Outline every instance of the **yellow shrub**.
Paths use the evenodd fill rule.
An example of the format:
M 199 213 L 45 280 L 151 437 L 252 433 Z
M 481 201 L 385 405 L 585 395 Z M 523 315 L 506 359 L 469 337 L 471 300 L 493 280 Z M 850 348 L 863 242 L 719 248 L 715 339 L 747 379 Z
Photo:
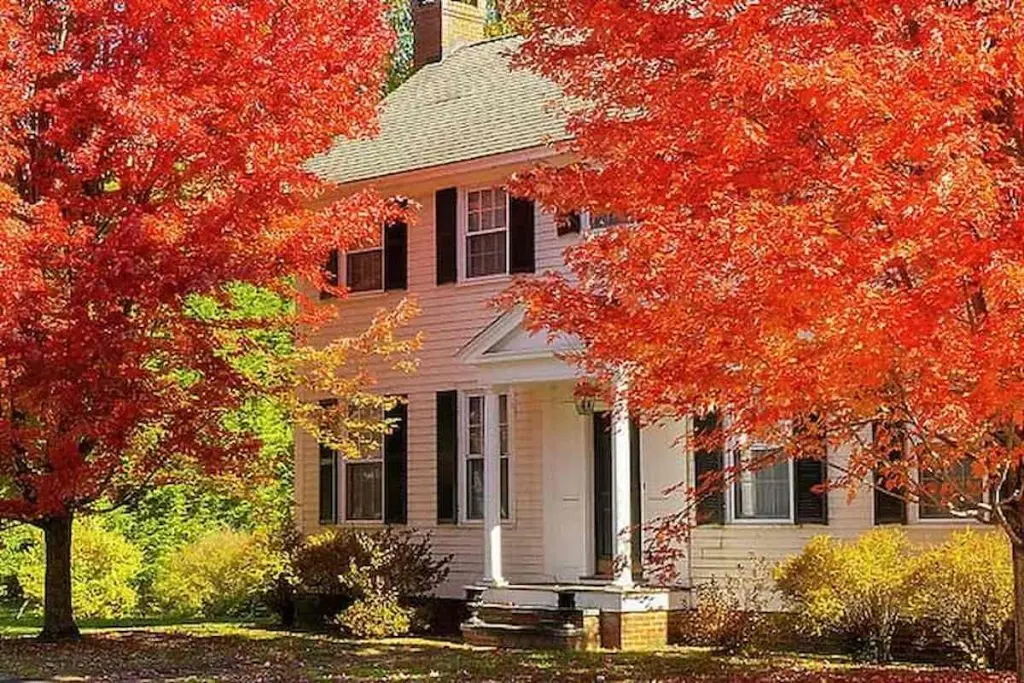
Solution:
M 948 541 L 925 552 L 918 561 L 912 607 L 915 614 L 947 645 L 958 650 L 975 664 L 995 666 L 1008 655 L 1012 642 L 1012 632 L 1009 623 L 1013 615 L 1013 574 L 1010 545 L 1002 532 L 979 532 L 968 529 L 952 535 Z
M 119 533 L 105 528 L 95 519 L 86 517 L 75 520 L 72 538 L 72 600 L 75 613 L 78 617 L 104 619 L 121 618 L 133 615 L 137 608 L 138 598 L 135 581 L 142 568 L 142 553 Z M 27 598 L 37 605 L 42 605 L 44 595 L 45 551 L 41 533 L 36 533 L 36 540 L 18 572 L 18 580 Z
M 899 623 L 912 618 L 909 604 L 913 589 L 915 558 L 905 534 L 900 529 L 877 529 L 863 535 L 853 542 L 839 541 L 827 536 L 818 536 L 811 540 L 802 553 L 781 563 L 776 569 L 775 578 L 779 589 L 796 612 L 803 628 L 816 635 L 834 633 L 843 636 L 854 649 L 878 661 L 888 661 L 891 657 L 892 640 Z
M 171 554 L 159 567 L 152 588 L 154 601 L 161 613 L 189 617 L 201 617 L 246 616 L 256 609 L 261 599 L 283 567 L 283 557 L 272 549 L 260 538 L 252 534 L 224 531 L 210 534 Z

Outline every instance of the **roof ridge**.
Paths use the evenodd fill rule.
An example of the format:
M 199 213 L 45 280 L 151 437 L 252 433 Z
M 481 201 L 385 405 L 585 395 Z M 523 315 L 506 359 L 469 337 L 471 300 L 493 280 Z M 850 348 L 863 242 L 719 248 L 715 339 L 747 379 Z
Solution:
M 446 60 L 467 49 L 488 45 L 492 43 L 510 40 L 523 37 L 517 34 L 507 34 L 488 38 L 478 41 L 460 44 L 439 62 L 436 64 L 441 64 Z

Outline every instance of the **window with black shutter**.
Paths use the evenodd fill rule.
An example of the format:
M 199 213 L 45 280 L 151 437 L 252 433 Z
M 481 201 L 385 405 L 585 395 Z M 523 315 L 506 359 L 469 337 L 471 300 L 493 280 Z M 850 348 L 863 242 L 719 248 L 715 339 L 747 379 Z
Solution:
M 458 520 L 458 429 L 458 393 L 454 391 L 443 391 L 436 394 L 436 466 L 437 476 L 436 491 L 437 517 L 438 523 L 455 524 Z
M 873 475 L 875 479 L 874 498 L 874 525 L 893 524 L 907 524 L 907 504 L 900 491 L 888 489 L 885 479 L 877 470 Z M 885 436 L 889 441 L 890 448 L 888 452 L 888 458 L 891 463 L 903 459 L 903 433 L 898 425 L 888 425 L 884 432 Z M 873 439 L 882 438 L 883 430 L 880 430 L 878 425 L 873 425 Z
M 713 445 L 708 442 L 708 435 L 715 433 L 721 427 L 718 411 L 712 411 L 705 414 L 694 416 L 694 434 L 698 444 L 694 454 L 696 487 L 700 487 L 708 477 L 714 477 L 722 472 L 724 463 L 724 433 Z M 723 524 L 725 520 L 725 498 L 723 489 L 716 489 L 700 499 L 697 504 L 697 524 Z
M 408 405 L 403 402 L 388 411 L 385 416 L 392 424 L 391 430 L 384 440 L 384 450 L 385 522 L 389 524 L 407 524 L 407 497 L 408 491 L 407 480 L 408 442 Z
M 438 285 L 456 282 L 458 277 L 457 273 L 458 231 L 457 225 L 458 211 L 458 193 L 456 188 L 448 188 L 435 192 L 435 238 L 436 260 L 436 281 Z

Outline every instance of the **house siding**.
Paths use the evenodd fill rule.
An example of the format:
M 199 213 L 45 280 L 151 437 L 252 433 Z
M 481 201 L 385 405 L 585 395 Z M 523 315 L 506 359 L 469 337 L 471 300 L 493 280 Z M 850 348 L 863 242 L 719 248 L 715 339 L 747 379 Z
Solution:
M 408 291 L 358 295 L 326 304 L 339 306 L 339 318 L 317 331 L 310 341 L 315 345 L 363 331 L 376 311 L 395 306 L 405 295 L 418 301 L 423 313 L 410 324 L 410 333 L 423 332 L 424 346 L 417 354 L 421 365 L 415 374 L 405 375 L 380 366 L 375 369 L 381 393 L 407 395 L 409 407 L 408 442 L 408 527 L 432 532 L 435 553 L 455 555 L 449 580 L 439 593 L 446 596 L 461 596 L 463 586 L 479 580 L 483 573 L 483 528 L 480 523 L 438 524 L 436 509 L 436 391 L 456 389 L 463 392 L 481 388 L 476 371 L 455 359 L 457 352 L 501 313 L 489 303 L 511 283 L 511 278 L 437 286 L 435 280 L 434 191 L 450 186 L 473 187 L 503 183 L 515 168 L 511 166 L 405 187 L 389 187 L 387 193 L 408 195 L 421 206 L 409 233 Z M 513 429 L 513 519 L 504 525 L 505 574 L 522 581 L 539 580 L 544 577 L 543 538 L 543 488 L 541 470 L 542 390 L 528 386 L 515 388 Z M 307 433 L 296 434 L 296 518 L 303 533 L 314 533 L 322 528 L 318 521 L 318 447 Z M 536 254 L 537 272 L 562 268 L 562 251 L 574 241 L 576 236 L 557 237 L 552 217 L 536 210 Z
M 417 218 L 409 230 L 408 291 L 353 296 L 323 304 L 339 306 L 340 316 L 311 337 L 314 344 L 361 332 L 377 310 L 391 308 L 406 295 L 418 301 L 423 313 L 410 324 L 410 333 L 423 332 L 419 371 L 409 376 L 378 367 L 379 391 L 408 396 L 408 527 L 432 533 L 435 553 L 455 556 L 449 581 L 438 592 L 445 597 L 462 597 L 464 586 L 479 580 L 483 574 L 483 528 L 480 523 L 438 524 L 436 500 L 436 392 L 455 389 L 465 392 L 482 388 L 476 369 L 457 361 L 456 353 L 501 313 L 489 303 L 510 285 L 511 277 L 481 282 L 436 285 L 433 192 L 446 187 L 477 187 L 502 183 L 520 164 L 450 176 L 388 186 L 381 191 L 409 196 L 421 205 Z M 503 526 L 504 575 L 515 582 L 566 580 L 587 571 L 591 553 L 588 466 L 588 428 L 572 407 L 572 383 L 525 384 L 513 388 L 513 519 Z M 849 503 L 846 491 L 830 491 L 828 525 L 740 524 L 698 527 L 693 533 L 688 557 L 680 558 L 677 567 L 682 583 L 699 584 L 712 577 L 750 573 L 758 559 L 771 564 L 799 552 L 811 537 L 824 533 L 847 540 L 873 528 L 871 491 L 866 488 Z M 665 491 L 679 480 L 693 478 L 692 454 L 686 452 L 686 423 L 672 422 L 643 429 L 644 522 L 651 524 L 683 504 L 680 494 Z M 323 528 L 318 521 L 318 447 L 309 435 L 299 432 L 296 438 L 296 518 L 301 530 L 312 534 Z M 536 210 L 536 272 L 564 269 L 563 252 L 579 235 L 558 236 L 551 216 Z M 964 525 L 913 521 L 904 527 L 913 541 L 931 542 Z M 840 463 L 847 457 L 841 450 L 831 455 Z

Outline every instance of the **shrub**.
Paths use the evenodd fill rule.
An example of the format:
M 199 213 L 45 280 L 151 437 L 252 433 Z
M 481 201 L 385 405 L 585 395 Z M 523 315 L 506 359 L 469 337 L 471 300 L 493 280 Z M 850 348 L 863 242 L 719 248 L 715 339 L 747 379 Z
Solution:
M 900 623 L 911 619 L 910 604 L 914 589 L 915 564 L 911 548 L 904 533 L 898 529 L 876 529 L 851 542 L 838 541 L 826 536 L 818 536 L 811 540 L 801 554 L 785 561 L 776 568 L 775 577 L 781 593 L 795 609 L 802 627 L 813 635 L 839 634 L 857 653 L 881 662 L 890 661 L 893 637 Z
M 376 639 L 401 636 L 410 633 L 412 610 L 401 605 L 396 596 L 375 594 L 355 601 L 352 605 L 341 611 L 334 621 L 345 633 L 355 638 L 365 638 Z
M 350 571 L 353 566 L 377 587 L 376 592 L 388 592 L 404 598 L 428 594 L 447 578 L 451 556 L 435 558 L 431 550 L 431 534 L 419 534 L 411 530 L 395 530 L 390 527 L 382 531 L 368 531 L 343 528 L 335 529 L 310 538 L 293 552 L 291 568 L 300 591 L 322 595 L 339 596 L 354 600 L 361 598 L 366 592 L 362 587 L 353 585 Z M 349 579 L 342 579 L 342 573 L 348 573 Z
M 720 580 L 713 578 L 696 588 L 696 608 L 693 617 L 693 633 L 698 635 L 691 644 L 712 647 L 724 654 L 750 654 L 762 649 L 765 640 L 766 614 L 766 603 L 763 586 L 764 571 L 758 570 L 753 577 L 730 576 Z
M 20 524 L 11 526 L 0 526 L 0 604 L 7 604 L 15 608 L 21 605 L 24 599 L 24 592 L 18 578 L 20 572 L 23 565 L 32 558 L 34 546 L 41 540 L 36 530 L 25 524 Z
M 187 618 L 201 617 L 210 618 L 234 616 L 248 616 L 259 610 L 263 598 L 284 566 L 284 556 L 271 548 L 264 538 L 253 534 L 230 531 L 221 531 L 207 535 L 167 556 L 157 570 L 152 587 L 154 603 L 162 613 Z
M 1013 572 L 1009 542 L 1002 533 L 980 532 L 969 530 L 955 533 L 944 543 L 925 552 L 918 562 L 914 582 L 917 587 L 912 605 L 916 616 L 943 643 L 959 652 L 975 665 L 996 666 L 1006 661 L 1013 644 L 1011 620 L 1013 615 Z
M 75 521 L 72 539 L 72 601 L 76 615 L 81 618 L 107 619 L 124 617 L 135 613 L 138 602 L 138 595 L 135 584 L 136 577 L 142 569 L 142 553 L 119 533 L 105 528 L 95 519 L 83 518 Z M 34 532 L 35 538 L 24 560 L 18 570 L 18 581 L 29 603 L 37 607 L 43 604 L 45 569 L 45 549 L 40 532 Z

